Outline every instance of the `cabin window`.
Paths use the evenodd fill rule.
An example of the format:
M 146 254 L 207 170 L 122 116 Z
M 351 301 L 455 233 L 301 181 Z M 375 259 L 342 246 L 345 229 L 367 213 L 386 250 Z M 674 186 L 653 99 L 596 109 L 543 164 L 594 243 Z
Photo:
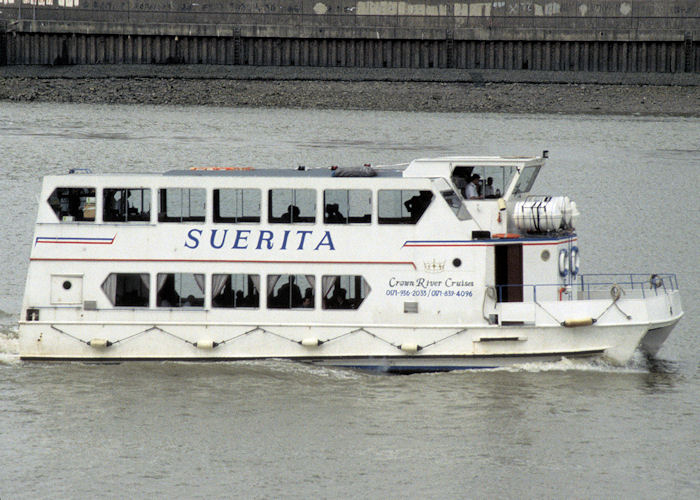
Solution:
M 173 188 L 159 189 L 159 203 L 158 222 L 204 222 L 205 218 L 206 196 L 206 189 Z
M 203 274 L 181 273 L 159 273 L 157 276 L 157 307 L 203 307 L 204 303 L 205 279 Z
M 365 223 L 371 223 L 371 218 L 372 209 L 371 190 L 366 190 L 330 189 L 324 191 L 324 223 L 328 224 Z
M 459 220 L 467 220 L 471 218 L 470 214 L 463 204 L 463 198 L 457 194 L 448 182 L 443 178 L 437 178 L 432 180 L 433 188 L 442 194 L 443 199 L 454 213 Z
M 312 189 L 274 189 L 269 191 L 269 198 L 268 202 L 270 223 L 314 223 L 316 211 L 316 191 Z
M 81 221 L 95 221 L 95 188 L 58 187 L 54 190 L 47 200 L 59 220 L 64 222 Z
M 143 273 L 110 273 L 102 285 L 102 289 L 114 307 L 149 307 L 149 274 Z
M 134 188 L 110 188 L 104 189 L 103 196 L 103 220 L 106 222 L 146 222 L 150 221 L 151 200 L 151 194 L 150 189 Z
M 212 277 L 212 306 L 216 308 L 259 308 L 260 275 L 236 274 L 214 274 Z
M 378 197 L 378 222 L 381 224 L 416 224 L 426 210 L 433 198 L 432 192 L 427 190 L 380 190 Z
M 314 308 L 314 300 L 315 277 L 311 275 L 286 275 L 269 275 L 267 284 L 268 296 L 267 303 L 269 308 L 289 309 L 294 308 Z
M 214 214 L 213 218 L 214 222 L 235 223 L 260 223 L 261 201 L 261 191 L 258 189 L 215 189 L 213 193 L 214 199 Z
M 322 280 L 323 294 L 323 299 L 322 303 L 323 309 L 357 309 L 367 296 L 370 290 L 369 286 L 363 277 L 358 275 L 336 275 L 334 276 L 323 276 Z

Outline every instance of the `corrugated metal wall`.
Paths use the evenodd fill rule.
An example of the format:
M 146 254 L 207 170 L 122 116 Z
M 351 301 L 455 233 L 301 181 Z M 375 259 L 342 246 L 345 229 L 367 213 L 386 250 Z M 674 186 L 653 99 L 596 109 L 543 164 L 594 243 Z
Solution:
M 504 41 L 334 39 L 231 37 L 192 37 L 132 35 L 75 35 L 40 33 L 12 33 L 7 37 L 6 64 L 157 64 L 168 63 L 242 65 L 392 68 L 438 68 L 573 71 L 628 72 L 691 72 L 700 70 L 700 53 L 697 42 L 625 41 Z

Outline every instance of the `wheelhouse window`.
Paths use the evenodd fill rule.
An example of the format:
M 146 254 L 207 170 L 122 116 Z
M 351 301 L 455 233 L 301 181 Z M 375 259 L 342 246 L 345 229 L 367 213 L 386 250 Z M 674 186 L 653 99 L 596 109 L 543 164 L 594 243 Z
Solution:
M 159 203 L 158 222 L 204 222 L 205 218 L 206 202 L 206 189 L 175 188 L 159 189 Z
M 261 191 L 258 189 L 215 189 L 213 193 L 214 205 L 214 213 L 213 218 L 214 222 L 235 223 L 260 223 L 261 201 Z
M 378 222 L 381 224 L 416 224 L 430 204 L 433 198 L 432 192 L 428 190 L 380 190 L 378 196 Z
M 478 175 L 479 179 L 476 185 L 477 193 L 480 198 L 487 199 L 495 199 L 503 196 L 511 181 L 516 172 L 515 167 L 511 166 L 458 166 L 453 169 L 452 177 L 453 183 L 458 189 L 461 195 L 466 198 L 466 190 L 467 186 L 472 180 L 474 175 Z
M 212 277 L 212 306 L 216 308 L 259 308 L 260 275 L 236 274 L 214 274 Z
M 102 285 L 102 289 L 114 307 L 149 307 L 149 275 L 144 273 L 110 273 Z
M 151 194 L 150 189 L 136 188 L 108 188 L 103 190 L 103 220 L 106 222 L 145 222 L 150 221 L 151 199 Z
M 323 294 L 322 305 L 323 309 L 357 309 L 368 295 L 370 291 L 370 287 L 362 276 L 356 275 L 337 275 L 333 276 L 323 276 L 322 280 Z
M 204 274 L 180 273 L 159 273 L 157 276 L 157 307 L 203 307 L 204 303 L 205 281 Z
M 269 198 L 268 202 L 270 223 L 314 223 L 316 211 L 316 191 L 312 189 L 274 189 L 269 191 Z
M 527 167 L 523 169 L 515 187 L 512 194 L 516 195 L 522 193 L 529 193 L 531 190 L 535 180 L 539 173 L 540 167 L 539 166 L 535 167 Z
M 370 190 L 329 189 L 324 191 L 324 223 L 328 224 L 367 223 L 371 222 L 372 205 L 371 194 Z
M 267 288 L 268 292 L 267 303 L 268 308 L 286 309 L 303 308 L 314 308 L 314 300 L 315 277 L 311 275 L 293 275 L 286 274 L 282 275 L 269 275 L 268 278 Z

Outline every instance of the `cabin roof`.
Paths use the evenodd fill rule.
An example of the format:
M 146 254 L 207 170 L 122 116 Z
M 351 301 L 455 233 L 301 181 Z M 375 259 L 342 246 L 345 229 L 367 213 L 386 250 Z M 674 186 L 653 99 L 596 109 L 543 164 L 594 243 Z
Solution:
M 445 157 L 414 159 L 404 171 L 403 177 L 440 177 L 449 178 L 454 167 L 462 166 L 469 167 L 517 167 L 538 166 L 544 164 L 544 158 L 540 157 L 526 156 L 519 157 L 491 156 L 449 156 Z
M 235 177 L 281 177 L 304 178 L 319 178 L 342 177 L 339 172 L 347 171 L 353 169 L 353 167 L 333 169 L 329 168 L 309 168 L 302 170 L 291 168 L 284 169 L 280 168 L 261 169 L 250 167 L 193 167 L 192 169 L 180 170 L 172 170 L 164 173 L 165 176 L 184 176 L 205 177 L 212 176 Z M 373 177 L 402 177 L 402 170 L 393 169 L 371 169 L 374 173 Z M 350 177 L 370 177 L 367 175 L 347 176 Z
M 399 177 L 412 178 L 434 178 L 438 177 L 449 178 L 454 168 L 459 166 L 474 167 L 516 167 L 539 166 L 543 165 L 544 157 L 526 156 L 519 157 L 493 156 L 446 156 L 442 157 L 416 159 L 407 164 L 396 165 L 357 166 L 333 168 L 329 167 L 319 168 L 270 168 L 240 167 L 220 167 L 206 166 L 172 170 L 157 174 L 167 177 L 258 177 L 269 178 L 276 177 L 299 178 L 365 177 L 395 178 Z M 97 175 L 104 176 L 122 176 L 155 175 L 146 173 L 110 173 Z M 89 172 L 75 171 L 76 174 Z
M 452 175 L 452 171 L 457 167 L 493 167 L 497 168 L 504 167 L 520 167 L 539 166 L 544 164 L 544 158 L 537 156 L 444 156 L 439 158 L 420 158 L 411 162 L 403 173 L 403 177 L 424 177 L 437 178 L 441 177 L 447 179 Z
M 163 175 L 170 176 L 223 176 L 246 177 L 282 177 L 313 178 L 344 177 L 343 172 L 368 170 L 372 172 L 372 176 L 383 177 L 449 177 L 453 168 L 457 166 L 478 166 L 489 167 L 516 166 L 520 167 L 542 165 L 544 158 L 528 156 L 516 157 L 494 156 L 448 156 L 444 157 L 416 159 L 398 169 L 396 165 L 369 167 L 342 167 L 335 170 L 330 168 L 288 169 L 275 168 L 267 169 L 259 169 L 252 167 L 193 167 L 189 169 L 168 171 Z M 369 175 L 346 175 L 350 177 L 365 177 Z

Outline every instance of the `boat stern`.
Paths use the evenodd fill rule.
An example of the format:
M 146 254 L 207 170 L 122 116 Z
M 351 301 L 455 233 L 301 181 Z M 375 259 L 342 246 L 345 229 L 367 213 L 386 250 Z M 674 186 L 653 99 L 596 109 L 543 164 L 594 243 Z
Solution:
M 609 323 L 639 325 L 642 329 L 633 335 L 634 339 L 633 345 L 626 341 L 624 346 L 618 345 L 606 351 L 606 356 L 614 361 L 622 361 L 630 358 L 634 350 L 640 350 L 649 356 L 655 357 L 665 341 L 684 314 L 675 275 L 663 275 L 663 280 L 657 275 L 653 275 L 648 281 L 633 277 L 626 283 L 619 280 L 613 284 L 610 293 L 613 298 L 610 306 L 599 320 L 599 326 Z M 590 291 L 586 289 L 586 295 L 591 295 Z
M 655 297 L 649 299 L 647 306 L 650 321 L 648 330 L 640 342 L 639 348 L 646 354 L 650 356 L 655 357 L 670 334 L 673 329 L 682 317 L 684 313 L 682 307 L 679 291 L 677 289 L 666 293 L 663 298 Z

